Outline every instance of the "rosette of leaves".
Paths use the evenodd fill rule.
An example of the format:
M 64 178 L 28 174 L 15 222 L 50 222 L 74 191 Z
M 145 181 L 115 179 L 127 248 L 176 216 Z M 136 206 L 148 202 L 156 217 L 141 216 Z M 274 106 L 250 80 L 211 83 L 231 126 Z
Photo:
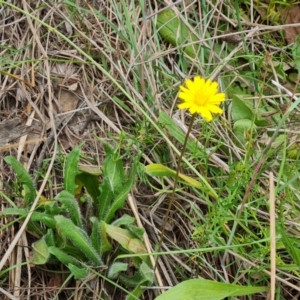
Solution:
M 113 149 L 105 144 L 106 156 L 101 170 L 102 176 L 79 166 L 80 148 L 76 147 L 67 157 L 64 166 L 64 175 L 63 190 L 53 199 L 42 198 L 28 225 L 28 230 L 33 232 L 41 238 L 32 244 L 33 252 L 31 263 L 40 265 L 45 264 L 61 263 L 65 265 L 76 280 L 83 280 L 92 272 L 96 273 L 99 268 L 104 267 L 104 260 L 108 266 L 107 276 L 113 280 L 118 279 L 126 288 L 133 288 L 127 299 L 135 299 L 143 292 L 140 286 L 152 284 L 153 274 L 148 259 L 137 257 L 134 261 L 135 271 L 132 276 L 125 275 L 128 267 L 127 262 L 116 262 L 111 264 L 106 257 L 114 258 L 112 254 L 107 255 L 112 248 L 111 241 L 117 242 L 118 248 L 117 254 L 126 254 L 130 253 L 137 254 L 147 252 L 142 241 L 143 229 L 134 226 L 134 218 L 125 215 L 119 219 L 114 221 L 116 212 L 123 207 L 134 182 L 136 171 L 136 161 L 133 161 L 130 171 L 126 173 L 118 151 Z M 2 213 L 5 215 L 17 215 L 21 220 L 26 217 L 36 196 L 33 179 L 18 161 L 13 156 L 9 156 L 4 159 L 16 171 L 18 183 L 22 185 L 23 208 L 14 207 L 8 208 Z M 84 202 L 88 207 L 89 216 L 84 216 L 81 208 Z

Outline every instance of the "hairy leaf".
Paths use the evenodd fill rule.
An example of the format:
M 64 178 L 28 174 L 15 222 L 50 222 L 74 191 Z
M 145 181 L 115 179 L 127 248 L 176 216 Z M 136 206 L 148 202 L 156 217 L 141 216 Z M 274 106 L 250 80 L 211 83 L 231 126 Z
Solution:
M 31 204 L 34 200 L 36 196 L 36 191 L 34 187 L 34 183 L 32 178 L 24 168 L 20 162 L 16 160 L 13 156 L 8 156 L 4 158 L 5 162 L 9 164 L 13 168 L 17 175 L 18 179 L 23 185 L 25 194 L 24 197 L 24 201 L 26 206 Z

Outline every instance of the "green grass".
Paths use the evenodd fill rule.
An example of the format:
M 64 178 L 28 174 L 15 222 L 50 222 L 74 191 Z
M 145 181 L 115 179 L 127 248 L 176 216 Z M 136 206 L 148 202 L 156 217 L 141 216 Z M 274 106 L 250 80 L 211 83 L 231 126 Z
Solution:
M 273 79 L 299 97 L 297 44 L 287 46 L 283 29 L 278 27 L 284 22 L 277 18 L 279 6 L 287 4 L 272 1 L 262 9 L 257 3 L 251 6 L 249 1 L 226 1 L 217 9 L 205 1 L 196 1 L 191 5 L 181 3 L 172 7 L 175 18 L 168 21 L 171 25 L 165 35 L 157 25 L 158 11 L 166 7 L 162 1 L 154 1 L 151 5 L 143 1 L 113 0 L 98 5 L 68 1 L 50 7 L 45 4 L 27 10 L 16 2 L 0 2 L 3 14 L 16 22 L 3 27 L 8 32 L 0 49 L 0 81 L 3 86 L 0 103 L 1 119 L 20 116 L 32 99 L 35 103 L 35 126 L 47 128 L 44 137 L 54 130 L 60 135 L 48 147 L 42 168 L 36 169 L 34 163 L 43 146 L 42 141 L 22 155 L 31 163 L 27 167 L 30 173 L 35 176 L 36 189 L 40 190 L 42 180 L 48 183 L 41 191 L 46 198 L 53 198 L 62 189 L 64 156 L 84 141 L 80 163 L 100 168 L 105 157 L 101 140 L 117 146 L 119 155 L 130 170 L 132 157 L 140 157 L 133 194 L 139 208 L 138 212 L 155 254 L 161 228 L 157 222 L 151 220 L 152 213 L 161 219 L 165 215 L 174 181 L 174 177 L 151 177 L 145 173 L 144 167 L 151 163 L 158 163 L 175 170 L 183 144 L 184 132 L 189 124 L 190 114 L 176 111 L 178 87 L 187 78 L 197 75 L 218 80 L 220 88 L 227 96 L 223 114 L 209 124 L 197 116 L 179 172 L 198 180 L 203 186 L 202 190 L 192 187 L 183 181 L 179 182 L 172 211 L 173 221 L 163 240 L 158 271 L 165 286 L 171 286 L 198 276 L 212 281 L 258 287 L 270 285 L 270 248 L 269 194 L 270 190 L 269 171 L 275 175 L 276 243 L 276 299 L 290 299 L 299 292 L 299 167 L 299 128 L 297 98 L 291 103 L 291 96 L 273 84 Z M 45 270 L 18 266 L 25 262 L 22 258 L 10 270 L 8 263 L 4 263 L 0 277 L 3 289 L 18 297 L 13 285 L 25 287 L 22 277 L 13 282 L 8 277 L 27 271 L 33 275 L 47 274 Z M 8 166 L 4 165 L 3 180 L 10 188 L 6 187 L 0 201 L 3 208 L 12 207 L 14 202 L 22 203 L 23 187 L 18 184 Z M 108 285 L 107 271 L 95 276 L 107 292 L 95 299 L 123 299 L 134 289 L 115 279 Z M 58 107 L 59 89 L 63 86 L 68 89 L 68 79 L 75 79 L 78 85 L 71 93 L 78 102 L 79 112 L 67 113 Z M 51 296 L 61 299 L 80 297 L 84 299 L 92 296 L 86 283 L 68 279 L 68 286 L 73 288 L 71 292 L 63 288 Z M 18 230 L 19 218 L 6 220 L 3 216 L 0 220 L 1 231 L 10 236 L 0 252 L 6 250 L 14 236 L 9 229 Z M 70 129 L 54 128 L 52 123 L 42 123 L 62 113 L 67 117 L 62 126 Z M 154 299 L 161 293 L 159 288 L 144 292 L 139 299 Z M 88 116 L 98 116 L 103 120 L 89 123 L 83 134 L 78 133 Z M 234 31 L 242 42 L 237 44 L 230 43 L 223 36 Z M 267 292 L 261 292 L 238 299 L 267 299 Z M 29 248 L 39 237 L 23 232 Z M 132 206 L 126 205 L 118 214 L 134 214 Z M 109 265 L 117 254 L 113 252 L 104 263 Z M 25 85 L 22 80 L 35 83 L 36 90 Z M 17 146 L 11 150 L 11 155 L 17 156 Z M 56 66 L 61 66 L 62 73 L 54 71 Z M 32 32 L 31 23 L 36 30 L 35 37 Z M 109 100 L 108 104 L 94 105 Z M 277 26 L 273 32 L 268 26 Z M 256 22 L 259 27 L 248 25 Z M 176 23 L 183 27 L 177 30 Z M 174 120 L 167 120 L 165 114 Z

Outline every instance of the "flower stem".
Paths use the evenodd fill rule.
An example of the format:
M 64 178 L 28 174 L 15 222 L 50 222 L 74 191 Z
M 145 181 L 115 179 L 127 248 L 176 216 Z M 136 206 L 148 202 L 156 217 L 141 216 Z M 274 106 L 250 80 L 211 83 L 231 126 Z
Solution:
M 165 232 L 166 225 L 169 219 L 170 212 L 175 198 L 175 193 L 179 176 L 179 173 L 181 165 L 182 158 L 186 149 L 187 143 L 195 118 L 196 114 L 192 114 L 192 115 L 188 129 L 187 133 L 186 134 L 182 150 L 180 154 L 179 159 L 177 165 L 173 188 L 170 198 L 167 210 L 163 220 L 163 224 L 162 225 L 160 238 L 158 243 L 157 252 L 160 252 Z M 157 257 L 156 263 L 154 269 L 158 266 L 157 265 L 159 257 Z

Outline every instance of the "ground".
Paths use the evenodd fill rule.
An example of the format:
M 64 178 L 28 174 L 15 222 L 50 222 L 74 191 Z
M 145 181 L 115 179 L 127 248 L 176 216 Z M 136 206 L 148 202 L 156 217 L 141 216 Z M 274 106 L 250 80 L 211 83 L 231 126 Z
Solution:
M 0 294 L 2 299 L 171 299 L 161 290 L 185 282 L 170 298 L 175 299 L 299 299 L 299 294 L 299 129 L 299 31 L 300 9 L 296 1 L 176 1 L 136 1 L 132 0 L 92 1 L 0 1 Z M 212 114 L 213 120 L 208 122 L 201 114 L 191 117 L 190 111 L 179 109 L 179 87 L 197 75 L 218 83 L 218 92 L 225 94 L 226 101 L 219 103 L 223 113 Z M 208 279 L 193 286 L 191 279 Z M 152 254 L 163 252 L 156 264 Z

